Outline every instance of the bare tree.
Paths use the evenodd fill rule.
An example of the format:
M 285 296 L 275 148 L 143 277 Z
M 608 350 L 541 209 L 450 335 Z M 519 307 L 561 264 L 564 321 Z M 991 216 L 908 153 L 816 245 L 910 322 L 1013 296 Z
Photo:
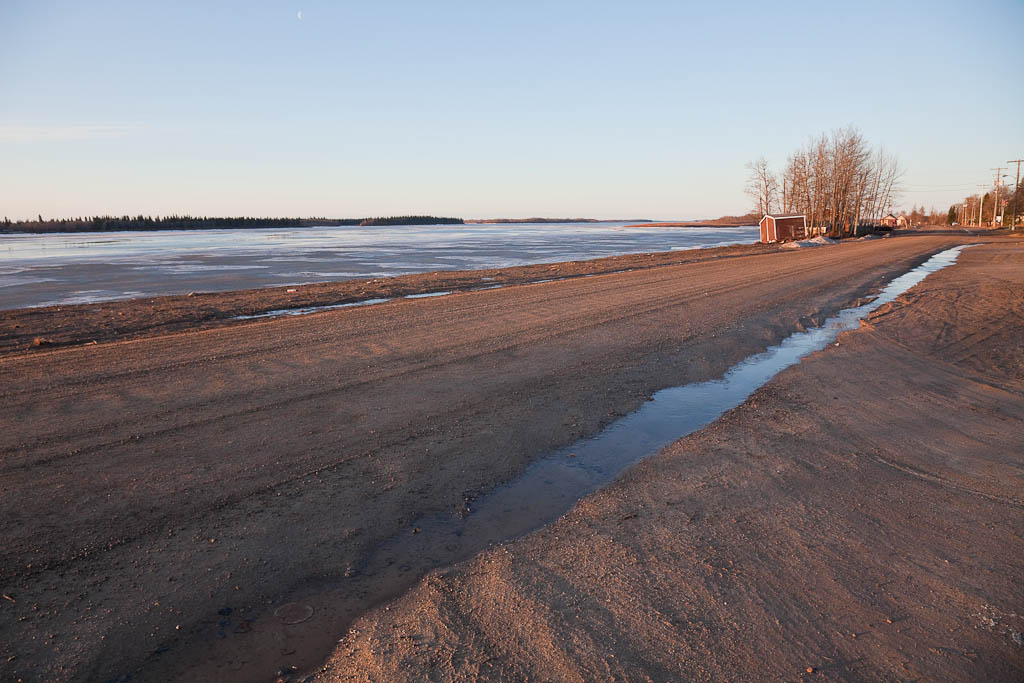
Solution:
M 783 186 L 782 208 L 785 212 L 805 215 L 811 231 L 826 231 L 835 236 L 855 235 L 866 225 L 876 223 L 892 205 L 898 192 L 902 171 L 896 158 L 880 148 L 873 151 L 857 128 L 849 127 L 812 138 L 791 156 L 779 182 Z M 763 159 L 748 165 L 752 169 L 747 191 L 755 198 L 751 191 L 758 179 L 769 174 Z M 759 193 L 762 186 L 757 183 Z
M 893 206 L 901 191 L 901 183 L 904 172 L 895 155 L 887 154 L 880 147 L 876 159 L 876 168 L 880 178 L 880 186 L 876 200 L 876 210 L 873 216 L 878 217 L 891 212 Z
M 810 142 L 811 168 L 811 202 L 809 208 L 814 226 L 823 227 L 827 226 L 829 199 L 832 184 L 830 176 L 832 163 L 831 158 L 831 146 L 827 135 L 823 134 Z
M 756 205 L 757 210 L 762 216 L 773 212 L 773 208 L 778 205 L 778 181 L 764 157 L 762 157 L 746 165 L 749 171 L 746 193 Z

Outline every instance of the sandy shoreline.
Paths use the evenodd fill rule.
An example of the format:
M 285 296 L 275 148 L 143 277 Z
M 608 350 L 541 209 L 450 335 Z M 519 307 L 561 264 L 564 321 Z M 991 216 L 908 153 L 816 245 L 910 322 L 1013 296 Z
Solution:
M 961 263 L 933 276 L 902 299 L 872 315 L 862 329 L 841 336 L 841 343 L 780 374 L 739 409 L 634 468 L 614 484 L 584 500 L 557 523 L 528 537 L 487 551 L 468 563 L 428 576 L 408 595 L 358 621 L 316 680 L 814 680 L 1019 680 L 1024 672 L 1024 596 L 1018 580 L 1024 570 L 1024 501 L 1019 476 L 1024 450 L 1024 354 L 1019 343 L 1024 324 L 1024 250 L 990 245 L 961 255 Z
M 935 235 L 782 252 L 769 249 L 647 269 L 638 255 L 632 271 L 166 335 L 183 316 L 155 330 L 159 336 L 24 353 L 22 345 L 0 360 L 0 406 L 12 426 L 1 435 L 2 532 L 7 540 L 0 581 L 15 602 L 0 605 L 0 673 L 57 680 L 107 679 L 132 673 L 133 680 L 204 679 L 265 680 L 287 663 L 307 673 L 327 655 L 342 631 L 379 597 L 350 595 L 350 602 L 318 609 L 311 619 L 293 626 L 272 615 L 283 604 L 344 584 L 372 549 L 404 530 L 411 533 L 417 516 L 445 512 L 457 514 L 479 494 L 517 474 L 531 461 L 632 410 L 658 388 L 713 378 L 748 355 L 866 294 L 942 248 L 966 241 L 961 236 Z M 279 292 L 257 303 L 225 299 L 216 311 L 279 307 L 296 296 Z M 143 327 L 113 328 L 110 339 L 149 334 Z M 613 262 L 569 264 L 566 267 L 629 270 Z M 82 343 L 85 325 L 67 332 L 66 343 Z M 139 316 L 157 303 L 137 301 Z M 651 255 L 650 260 L 694 255 Z

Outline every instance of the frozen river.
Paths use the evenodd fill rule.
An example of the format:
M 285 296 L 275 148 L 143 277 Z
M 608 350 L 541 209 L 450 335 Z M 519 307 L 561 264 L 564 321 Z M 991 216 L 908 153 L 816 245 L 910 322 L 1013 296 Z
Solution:
M 0 235 L 0 309 L 67 304 L 177 293 L 219 291 L 370 277 L 385 277 L 440 270 L 480 269 L 598 258 L 613 255 L 711 247 L 758 241 L 758 228 L 625 228 L 626 223 L 564 223 L 544 224 L 340 227 L 134 232 L 108 232 L 38 235 L 18 234 Z

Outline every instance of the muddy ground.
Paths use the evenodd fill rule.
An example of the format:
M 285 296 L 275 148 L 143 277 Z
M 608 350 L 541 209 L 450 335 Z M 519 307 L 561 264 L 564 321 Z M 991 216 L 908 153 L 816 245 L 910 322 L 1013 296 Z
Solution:
M 416 583 L 415 572 L 383 588 L 359 572 L 366 559 L 387 540 L 414 531 L 422 514 L 466 514 L 476 496 L 517 475 L 533 460 L 600 428 L 664 387 L 718 377 L 728 366 L 867 294 L 937 251 L 966 240 L 958 235 L 933 235 L 853 243 L 789 252 L 768 247 L 747 253 L 703 254 L 700 261 L 425 299 L 399 300 L 371 307 L 161 334 L 178 323 L 129 329 L 140 338 L 61 348 L 18 349 L 0 360 L 0 538 L 0 588 L 0 678 L 17 680 L 265 680 L 296 666 L 296 677 L 316 670 L 354 619 L 378 602 Z M 69 326 L 61 343 L 78 344 L 97 328 L 85 305 L 80 318 L 55 316 L 36 331 Z M 235 310 L 249 313 L 281 307 L 280 292 L 261 291 L 240 295 L 261 302 Z M 297 623 L 295 606 L 327 593 L 343 598 L 317 602 L 315 613 Z M 184 312 L 198 297 L 173 301 Z
M 406 596 L 358 620 L 317 680 L 847 680 L 1016 681 L 1024 677 L 1024 485 L 1024 248 L 990 245 L 965 250 L 958 264 L 933 275 L 828 349 L 785 371 L 727 416 L 642 463 L 544 530 L 482 553 L 470 562 L 431 574 Z

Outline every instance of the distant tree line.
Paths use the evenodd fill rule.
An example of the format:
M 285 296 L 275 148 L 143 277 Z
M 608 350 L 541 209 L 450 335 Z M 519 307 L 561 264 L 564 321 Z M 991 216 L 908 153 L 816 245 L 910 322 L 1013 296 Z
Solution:
M 41 215 L 34 221 L 12 221 L 6 217 L 0 225 L 0 232 L 49 233 L 118 231 L 131 231 L 277 228 L 323 226 L 373 226 L 406 225 L 463 224 L 463 219 L 428 216 L 406 216 L 346 219 L 316 218 L 203 217 L 173 215 L 169 216 L 103 216 L 57 219 L 44 219 Z
M 358 220 L 358 225 L 365 226 L 384 226 L 407 225 L 430 225 L 453 224 L 464 224 L 464 220 L 460 218 L 425 216 L 398 216 L 394 217 L 386 217 L 366 218 Z
M 1019 226 L 1021 221 L 1021 214 L 1024 210 L 1024 186 L 1014 187 L 1000 184 L 999 188 L 983 194 L 975 194 L 965 198 L 964 202 L 952 205 L 948 210 L 947 218 L 950 223 L 956 222 L 965 225 L 981 226 L 986 224 L 991 225 L 994 221 L 993 217 L 998 220 L 1002 216 L 1002 225 L 1009 225 L 1011 214 L 1015 214 Z
M 809 228 L 817 228 L 834 238 L 858 234 L 869 226 L 877 225 L 881 218 L 890 211 L 899 193 L 903 172 L 897 159 L 880 148 L 872 148 L 857 128 L 849 127 L 815 137 L 791 155 L 784 170 L 778 174 L 773 171 L 763 157 L 746 165 L 750 172 L 746 190 L 760 215 L 775 213 L 805 215 Z
M 904 211 L 900 214 L 906 216 L 912 225 L 942 225 L 956 221 L 949 221 L 947 213 L 939 210 L 933 206 L 927 210 L 924 205 L 917 207 L 912 205 L 909 211 Z
M 699 221 L 694 222 L 701 225 L 718 226 L 755 225 L 757 224 L 764 214 L 752 212 L 741 216 L 731 215 L 726 215 L 718 218 Z

